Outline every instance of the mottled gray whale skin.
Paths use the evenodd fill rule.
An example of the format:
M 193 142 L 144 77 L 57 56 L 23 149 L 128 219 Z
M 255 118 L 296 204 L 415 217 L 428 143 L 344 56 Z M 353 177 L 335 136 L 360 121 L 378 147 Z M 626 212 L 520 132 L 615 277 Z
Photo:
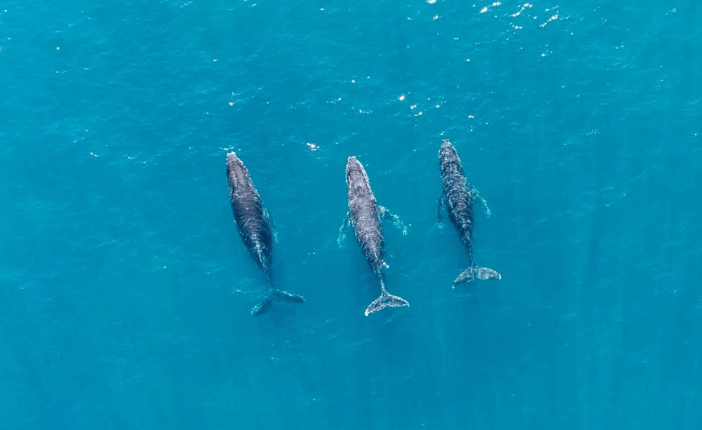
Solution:
M 382 310 L 387 307 L 397 307 L 410 306 L 405 299 L 389 294 L 385 286 L 385 281 L 382 269 L 388 267 L 384 260 L 384 239 L 381 222 L 382 218 L 390 219 L 406 233 L 406 229 L 395 215 L 391 214 L 386 208 L 378 205 L 370 185 L 369 179 L 363 166 L 355 157 L 349 157 L 346 166 L 346 180 L 348 192 L 348 203 L 349 211 L 341 231 L 340 239 L 344 236 L 343 232 L 347 227 L 352 226 L 356 238 L 372 271 L 378 277 L 381 290 L 381 295 L 366 308 L 365 315 Z
M 239 233 L 252 258 L 263 272 L 270 287 L 270 292 L 266 298 L 252 309 L 251 313 L 256 316 L 265 313 L 273 302 L 279 301 L 301 303 L 305 300 L 300 296 L 278 290 L 274 287 L 271 268 L 272 260 L 273 232 L 269 215 L 261 200 L 258 192 L 251 179 L 247 168 L 234 152 L 229 152 L 227 156 L 227 175 L 229 186 L 229 195 L 235 223 Z
M 462 167 L 460 159 L 455 148 L 450 141 L 446 140 L 440 145 L 439 156 L 442 185 L 443 189 L 438 204 L 438 216 L 440 223 L 442 219 L 441 210 L 445 207 L 451 221 L 457 231 L 469 257 L 470 266 L 461 273 L 453 282 L 453 287 L 461 283 L 469 282 L 476 278 L 481 280 L 494 279 L 501 279 L 501 275 L 495 270 L 485 267 L 476 266 L 473 259 L 473 229 L 474 223 L 473 204 L 476 199 L 484 206 L 489 216 L 489 208 L 476 189 L 469 184 Z

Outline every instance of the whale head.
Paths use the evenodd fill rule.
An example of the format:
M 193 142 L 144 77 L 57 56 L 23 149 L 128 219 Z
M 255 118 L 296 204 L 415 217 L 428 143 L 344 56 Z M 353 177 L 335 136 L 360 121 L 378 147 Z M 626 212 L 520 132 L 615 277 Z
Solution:
M 441 162 L 460 161 L 457 152 L 455 148 L 449 140 L 444 140 L 441 145 L 439 152 L 439 158 Z
M 234 190 L 249 183 L 249 176 L 248 171 L 242 161 L 238 158 L 234 152 L 227 153 L 227 175 L 230 185 Z
M 355 157 L 352 156 L 348 158 L 346 169 L 346 181 L 350 198 L 354 197 L 358 198 L 366 196 L 371 193 L 368 177 L 362 165 Z

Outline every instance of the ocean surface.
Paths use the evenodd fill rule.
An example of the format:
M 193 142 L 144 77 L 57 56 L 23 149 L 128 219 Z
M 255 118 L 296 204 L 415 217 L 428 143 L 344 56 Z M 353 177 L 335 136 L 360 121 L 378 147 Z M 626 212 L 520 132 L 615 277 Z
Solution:
M 702 418 L 702 3 L 690 0 L 662 0 L 657 2 L 424 0 L 409 1 L 139 0 L 4 0 L 0 4 L 0 429 L 701 429 Z M 387 287 L 412 305 L 364 317 L 363 310 L 380 292 L 352 234 L 338 247 L 337 236 L 347 210 L 344 166 L 352 154 L 364 164 L 378 201 L 410 225 L 407 237 L 386 223 Z M 246 164 L 277 229 L 274 274 L 277 287 L 306 297 L 303 305 L 275 304 L 267 314 L 254 318 L 249 311 L 266 294 L 266 283 L 238 236 L 228 199 L 224 154 L 233 149 Z M 437 152 L 444 138 L 455 143 L 469 179 L 487 201 L 493 216 L 475 210 L 475 263 L 498 270 L 504 279 L 450 287 L 469 261 L 451 224 L 437 225 L 437 200 L 441 189 Z

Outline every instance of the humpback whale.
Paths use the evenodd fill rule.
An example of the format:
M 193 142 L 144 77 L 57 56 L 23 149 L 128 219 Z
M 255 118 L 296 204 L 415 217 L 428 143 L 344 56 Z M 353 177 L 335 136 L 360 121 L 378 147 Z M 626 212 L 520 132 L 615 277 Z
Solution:
M 408 302 L 402 298 L 391 294 L 386 290 L 384 275 L 381 269 L 389 267 L 383 259 L 384 255 L 384 240 L 381 219 L 391 220 L 395 226 L 403 230 L 403 234 L 407 234 L 407 230 L 398 217 L 382 206 L 378 205 L 371 189 L 368 176 L 362 164 L 354 157 L 349 157 L 346 166 L 346 180 L 348 191 L 348 201 L 349 211 L 340 229 L 339 245 L 345 236 L 345 232 L 348 227 L 353 227 L 355 236 L 373 273 L 377 276 L 380 284 L 381 294 L 365 309 L 365 316 L 388 307 L 398 307 L 409 306 Z
M 438 201 L 438 217 L 440 224 L 442 220 L 442 208 L 445 207 L 451 221 L 457 231 L 469 257 L 469 267 L 462 272 L 453 282 L 453 287 L 461 283 L 469 282 L 476 278 L 481 280 L 494 279 L 501 279 L 501 275 L 491 268 L 475 266 L 472 249 L 473 239 L 473 226 L 474 222 L 473 211 L 473 202 L 477 200 L 485 209 L 489 217 L 490 211 L 485 201 L 479 194 L 476 188 L 468 183 L 456 150 L 449 140 L 444 140 L 440 146 L 439 155 L 442 185 L 443 189 Z
M 258 192 L 251 179 L 247 168 L 234 152 L 229 152 L 227 156 L 227 175 L 229 186 L 229 195 L 235 223 L 239 233 L 252 258 L 263 272 L 270 288 L 268 295 L 263 301 L 255 306 L 251 311 L 254 316 L 258 316 L 266 312 L 274 302 L 304 303 L 304 297 L 276 289 L 273 285 L 271 266 L 272 262 L 272 255 L 273 233 L 269 213 L 263 205 Z

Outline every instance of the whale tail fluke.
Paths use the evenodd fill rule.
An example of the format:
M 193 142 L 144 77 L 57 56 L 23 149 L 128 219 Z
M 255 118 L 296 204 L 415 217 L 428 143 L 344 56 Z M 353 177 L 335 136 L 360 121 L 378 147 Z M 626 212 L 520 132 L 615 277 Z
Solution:
M 251 314 L 255 316 L 259 316 L 263 314 L 268 311 L 270 307 L 273 302 L 298 303 L 304 303 L 304 299 L 302 296 L 290 293 L 280 290 L 273 290 L 271 294 L 266 297 L 263 301 L 252 308 Z
M 375 300 L 366 308 L 365 313 L 365 317 L 372 313 L 379 311 L 387 307 L 409 307 L 409 302 L 402 298 L 388 293 L 387 291 L 383 291 L 379 297 Z
M 459 284 L 465 283 L 475 280 L 473 279 L 485 280 L 496 279 L 498 280 L 502 278 L 500 273 L 490 268 L 485 267 L 471 266 L 465 270 L 454 280 L 453 285 L 453 289 Z
M 268 311 L 273 301 L 273 296 L 272 294 L 267 297 L 260 303 L 254 306 L 251 311 L 251 314 L 255 316 L 259 316 L 263 314 Z

